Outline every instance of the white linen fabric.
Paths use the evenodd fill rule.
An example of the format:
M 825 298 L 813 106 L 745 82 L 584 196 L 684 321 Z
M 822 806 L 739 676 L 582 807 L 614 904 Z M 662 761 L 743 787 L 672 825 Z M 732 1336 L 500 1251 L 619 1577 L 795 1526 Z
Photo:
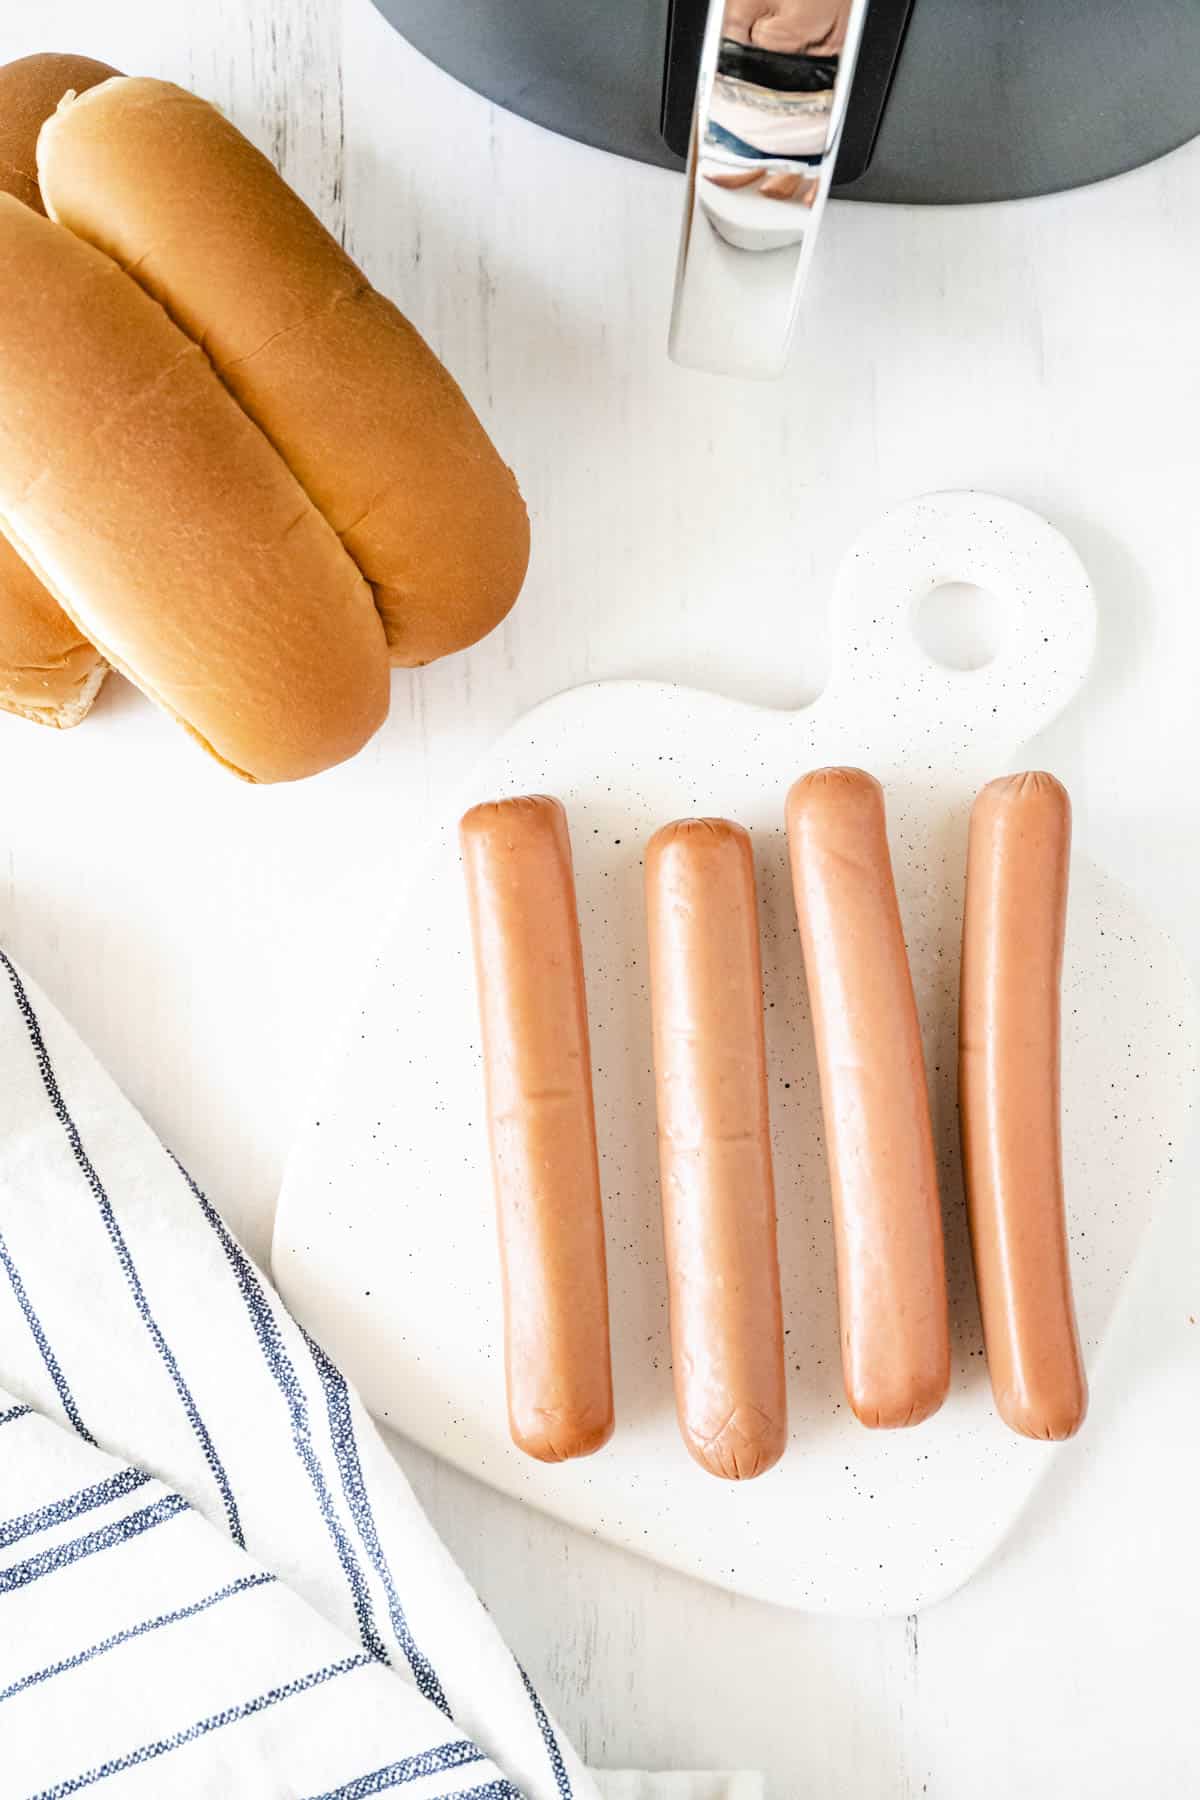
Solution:
M 0 1798 L 54 1800 L 78 1793 L 350 1800 L 395 1790 L 409 1800 L 758 1800 L 756 1777 L 593 1775 L 586 1771 L 430 1525 L 351 1387 L 288 1311 L 212 1206 L 32 983 L 0 951 Z

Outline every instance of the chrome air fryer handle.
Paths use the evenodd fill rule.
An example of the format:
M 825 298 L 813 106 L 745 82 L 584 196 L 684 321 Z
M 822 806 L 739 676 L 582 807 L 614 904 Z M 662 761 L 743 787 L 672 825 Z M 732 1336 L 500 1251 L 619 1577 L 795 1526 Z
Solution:
M 849 0 L 844 9 L 844 37 L 836 51 L 796 54 L 739 42 L 726 35 L 726 21 L 746 12 L 745 0 L 710 0 L 701 54 L 688 156 L 687 190 L 670 335 L 670 355 L 679 364 L 733 375 L 769 377 L 782 371 L 832 179 L 869 0 Z M 836 3 L 813 9 L 827 16 L 837 10 Z

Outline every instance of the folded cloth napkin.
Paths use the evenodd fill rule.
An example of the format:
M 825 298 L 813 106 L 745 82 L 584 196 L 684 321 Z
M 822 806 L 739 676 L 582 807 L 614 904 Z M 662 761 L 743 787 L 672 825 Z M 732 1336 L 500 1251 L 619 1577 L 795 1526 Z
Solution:
M 431 1527 L 348 1382 L 287 1310 L 212 1206 L 31 982 L 0 951 L 0 1800 L 54 1800 L 98 1787 L 108 1794 L 353 1800 L 397 1789 L 409 1800 L 625 1800 L 758 1800 L 757 1778 L 595 1776 L 586 1771 Z

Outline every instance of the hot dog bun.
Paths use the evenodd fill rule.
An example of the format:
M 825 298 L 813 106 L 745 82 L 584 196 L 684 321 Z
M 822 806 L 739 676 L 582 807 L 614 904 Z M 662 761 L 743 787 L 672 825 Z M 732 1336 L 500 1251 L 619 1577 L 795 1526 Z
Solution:
M 103 659 L 8 541 L 0 535 L 0 709 L 61 730 L 78 724 L 90 709 L 108 670 Z
M 365 742 L 387 713 L 389 676 L 384 633 L 367 587 L 330 527 L 194 345 L 143 290 L 100 252 L 9 196 L 0 196 L 0 491 L 0 526 L 85 637 L 233 770 L 255 781 L 280 781 L 307 775 L 349 756 Z
M 6 540 L 0 537 L 0 709 L 61 729 L 75 725 L 86 715 L 107 671 L 103 661 Z M 91 59 L 61 54 L 28 56 L 0 68 L 0 188 L 39 213 L 44 211 L 36 176 L 36 141 L 41 126 L 68 90 L 81 91 L 113 76 L 116 71 Z
M 117 75 L 118 71 L 93 59 L 67 54 L 49 53 L 25 57 L 0 67 L 0 191 L 5 191 L 40 213 L 44 211 L 36 170 L 38 132 L 68 92 L 82 92 Z
M 275 446 L 371 584 L 395 664 L 420 665 L 475 642 L 504 618 L 520 590 L 528 557 L 528 519 L 514 477 L 499 458 L 457 385 L 399 311 L 377 291 L 272 166 L 213 106 L 168 82 L 119 77 L 62 106 L 41 131 L 38 174 L 49 214 L 123 265 L 208 355 L 228 388 Z

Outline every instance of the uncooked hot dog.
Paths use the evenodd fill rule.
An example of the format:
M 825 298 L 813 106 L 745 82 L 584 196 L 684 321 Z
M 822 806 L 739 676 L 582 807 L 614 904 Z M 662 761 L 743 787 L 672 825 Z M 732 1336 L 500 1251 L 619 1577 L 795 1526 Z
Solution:
M 680 1428 L 689 1452 L 708 1471 L 727 1480 L 760 1475 L 780 1458 L 786 1443 L 786 1391 L 762 1008 L 762 983 L 752 851 L 747 832 L 725 819 L 697 819 L 670 824 L 653 836 L 646 853 L 646 881 L 661 1178 L 675 1389 Z
M 814 1027 L 832 1191 L 843 1370 L 849 1402 L 862 1424 L 894 1428 L 917 1423 L 939 1409 L 949 1382 L 949 1342 L 943 1242 L 928 1098 L 916 1007 L 889 856 L 882 789 L 873 777 L 855 768 L 829 768 L 810 774 L 793 785 L 787 800 L 787 824 L 794 889 Z
M 1082 1424 L 1088 1399 L 1072 1301 L 1063 1193 L 1060 1114 L 1060 998 L 1071 832 L 1070 797 L 1049 773 L 1026 773 L 991 782 L 977 797 L 970 824 L 960 997 L 960 1107 L 968 1212 L 989 1371 L 999 1413 L 1016 1432 L 1043 1439 L 1069 1438 Z
M 547 796 L 530 796 L 476 806 L 463 817 L 460 829 L 468 891 L 481 1017 L 489 1130 L 497 1211 L 505 1319 L 505 1360 L 511 1435 L 520 1449 L 545 1462 L 590 1454 L 608 1441 L 613 1425 L 605 1246 L 598 1166 L 584 979 L 568 828 L 562 804 Z

